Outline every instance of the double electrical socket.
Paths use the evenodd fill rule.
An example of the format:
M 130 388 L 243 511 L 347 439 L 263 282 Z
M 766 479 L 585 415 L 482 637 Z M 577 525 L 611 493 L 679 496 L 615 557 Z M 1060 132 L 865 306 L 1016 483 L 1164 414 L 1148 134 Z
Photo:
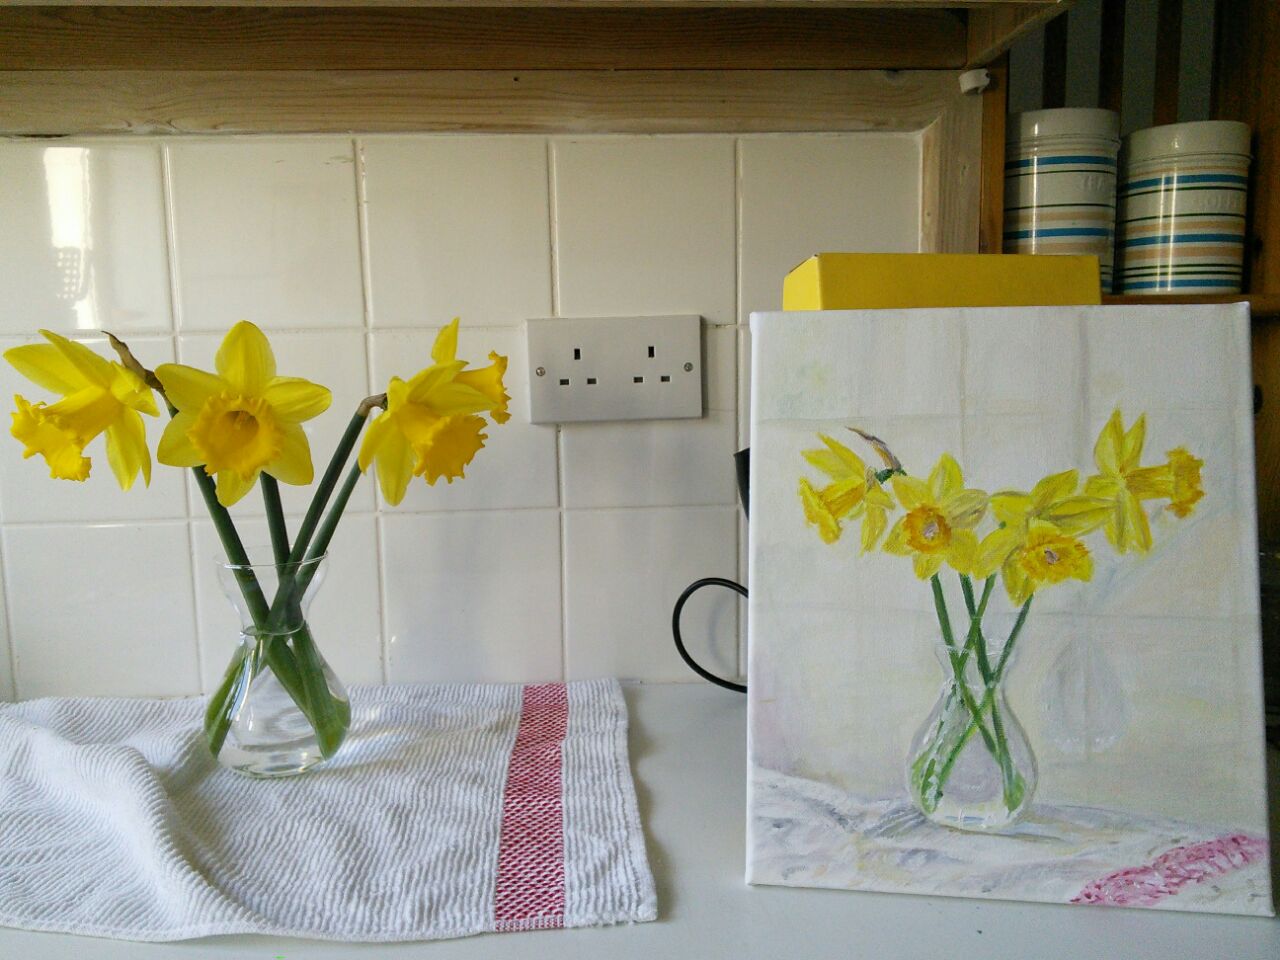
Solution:
M 536 423 L 693 418 L 703 415 L 701 316 L 530 319 L 526 323 L 530 421 Z

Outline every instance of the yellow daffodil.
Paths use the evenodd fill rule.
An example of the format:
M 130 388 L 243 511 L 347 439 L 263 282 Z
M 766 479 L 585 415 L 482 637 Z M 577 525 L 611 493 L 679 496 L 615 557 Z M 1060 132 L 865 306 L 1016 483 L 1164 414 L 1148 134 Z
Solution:
M 1169 465 L 1141 466 L 1141 456 L 1145 438 L 1145 415 L 1139 417 L 1126 432 L 1119 409 L 1113 412 L 1095 444 L 1095 461 L 1100 473 L 1087 481 L 1084 492 L 1087 496 L 1110 501 L 1112 510 L 1104 525 L 1108 538 L 1117 551 L 1123 554 L 1134 548 L 1141 552 L 1148 552 L 1152 545 L 1150 525 L 1141 501 L 1171 496 L 1171 475 Z M 1184 484 L 1189 495 L 1190 472 L 1184 463 Z M 1198 485 L 1198 471 L 1195 475 Z
M 141 413 L 156 417 L 158 411 L 151 390 L 141 378 L 119 364 L 101 358 L 88 348 L 49 331 L 40 331 L 49 343 L 20 346 L 6 351 L 4 356 L 18 371 L 38 385 L 62 396 L 52 406 L 15 396 L 16 410 L 12 415 L 11 434 L 24 445 L 24 458 L 42 454 L 53 478 L 82 481 L 89 477 L 91 461 L 82 455 L 86 444 L 105 432 L 108 461 L 121 488 L 128 491 L 140 472 L 149 486 L 151 462 Z
M 1179 447 L 1167 452 L 1168 469 L 1170 476 L 1170 509 L 1178 518 L 1185 518 L 1193 512 L 1195 504 L 1204 496 L 1201 477 L 1203 461 L 1193 456 L 1184 448 Z
M 1017 491 L 1001 491 L 990 495 L 991 512 L 1001 525 L 982 540 L 973 572 L 975 576 L 986 577 L 998 570 L 1013 551 L 1024 545 L 1032 521 L 1047 522 L 1066 535 L 1080 536 L 1100 528 L 1112 514 L 1113 502 L 1103 498 L 1075 495 L 1079 481 L 1078 471 L 1070 470 L 1048 476 L 1039 481 L 1029 493 Z
M 215 357 L 216 374 L 179 364 L 162 364 L 155 372 L 177 412 L 163 434 L 156 456 L 162 463 L 182 467 L 202 466 L 207 474 L 216 476 L 217 499 L 224 506 L 234 505 L 254 486 L 260 471 L 288 484 L 307 485 L 314 476 L 308 441 L 300 424 L 326 411 L 332 399 L 328 389 L 303 379 L 277 376 L 275 358 L 265 335 L 254 324 L 241 320 L 226 335 Z
M 1047 585 L 1059 583 L 1069 578 L 1085 581 L 1092 579 L 1092 559 L 1086 545 L 1079 539 L 1044 521 L 1032 519 L 1028 524 L 1023 540 L 1004 560 L 1001 569 L 1003 583 L 1014 606 L 1021 606 L 1039 589 Z
M 815 489 L 807 478 L 800 479 L 799 491 L 806 519 L 816 526 L 823 542 L 832 543 L 839 539 L 841 532 L 840 520 L 862 517 L 862 553 L 875 547 L 887 524 L 887 517 L 894 504 L 877 480 L 875 474 L 853 451 L 827 435 L 818 434 L 827 448 L 802 451 L 804 458 L 833 480 L 821 490 Z
M 981 490 L 965 488 L 960 467 L 949 454 L 943 454 L 926 481 L 905 475 L 893 476 L 890 481 L 897 498 L 907 513 L 896 522 L 885 541 L 883 549 L 889 553 L 912 556 L 915 573 L 921 579 L 928 579 L 938 572 L 945 561 L 961 574 L 971 573 L 977 558 L 978 540 L 974 529 L 987 510 L 988 496 Z
M 458 318 L 439 332 L 432 349 L 433 364 L 406 382 L 395 376 L 388 385 L 386 409 L 370 424 L 359 453 L 359 467 L 366 471 L 375 462 L 380 489 L 390 504 L 400 503 L 412 476 L 423 476 L 431 486 L 443 476 L 448 482 L 464 477 L 464 469 L 488 438 L 482 431 L 487 422 L 478 414 L 487 412 L 499 425 L 510 419 L 506 408 L 509 400 L 502 383 L 508 359 L 490 352 L 491 366 L 465 371 L 466 361 L 456 359 Z

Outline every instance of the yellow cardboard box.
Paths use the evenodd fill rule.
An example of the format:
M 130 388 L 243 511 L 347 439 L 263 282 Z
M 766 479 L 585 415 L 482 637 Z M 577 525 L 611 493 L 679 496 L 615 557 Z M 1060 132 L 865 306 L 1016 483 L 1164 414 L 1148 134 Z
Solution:
M 803 262 L 787 275 L 784 282 L 783 307 L 784 311 L 982 306 L 1095 305 L 1100 303 L 1099 261 L 1093 256 L 1057 255 L 820 253 Z

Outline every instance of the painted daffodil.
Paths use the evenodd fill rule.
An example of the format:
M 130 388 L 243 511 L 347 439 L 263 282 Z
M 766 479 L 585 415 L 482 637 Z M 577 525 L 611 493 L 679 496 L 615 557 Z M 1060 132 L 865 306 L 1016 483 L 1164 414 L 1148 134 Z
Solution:
M 423 476 L 431 486 L 442 477 L 449 482 L 464 476 L 464 469 L 484 445 L 486 420 L 478 414 L 488 413 L 497 424 L 507 422 L 509 398 L 502 384 L 508 359 L 490 352 L 490 366 L 466 371 L 467 362 L 456 358 L 458 323 L 456 317 L 436 338 L 431 355 L 433 363 L 406 382 L 395 376 L 388 385 L 386 409 L 371 422 L 359 452 L 359 467 L 366 471 L 375 463 L 380 490 L 390 504 L 401 503 L 412 476 Z
M 1079 481 L 1078 470 L 1069 470 L 1045 477 L 1037 483 L 1030 492 L 1004 491 L 993 493 L 990 498 L 991 513 L 1000 525 L 982 540 L 973 572 L 975 576 L 985 577 L 1000 569 L 1011 553 L 1025 545 L 1033 520 L 1050 524 L 1062 533 L 1073 536 L 1081 536 L 1101 527 L 1111 515 L 1114 506 L 1110 500 L 1076 494 Z
M 944 453 L 926 481 L 906 475 L 894 475 L 890 481 L 899 502 L 907 512 L 893 525 L 882 549 L 893 554 L 912 556 L 915 573 L 921 579 L 928 579 L 938 572 L 944 562 L 963 574 L 971 573 L 977 558 L 978 540 L 974 529 L 987 511 L 988 495 L 981 490 L 965 488 L 960 467 L 950 455 Z
M 24 458 L 43 455 L 53 478 L 82 481 L 90 475 L 91 462 L 82 451 L 97 435 L 105 433 L 108 461 L 121 488 L 128 491 L 140 472 L 149 486 L 151 461 L 141 414 L 159 415 L 151 389 L 139 376 L 119 364 L 103 359 L 85 346 L 48 331 L 40 331 L 49 343 L 19 346 L 6 351 L 4 357 L 28 379 L 62 397 L 50 406 L 15 395 L 16 411 L 12 415 L 11 434 L 24 445 Z
M 1204 497 L 1201 475 L 1204 461 L 1190 454 L 1185 448 L 1179 447 L 1167 452 L 1170 481 L 1170 511 L 1180 518 L 1185 518 L 1193 512 L 1196 503 Z
M 893 500 L 879 483 L 874 472 L 850 449 L 827 435 L 818 434 L 826 448 L 802 451 L 805 459 L 828 476 L 833 481 L 818 491 L 806 477 L 800 480 L 799 493 L 807 520 L 816 526 L 823 542 L 832 543 L 840 538 L 842 519 L 862 518 L 861 540 L 864 553 L 874 548 L 887 526 L 888 513 L 894 506 Z
M 1088 548 L 1080 539 L 1065 533 L 1053 524 L 1034 519 L 1029 522 L 1025 540 L 1005 560 L 1001 568 L 1003 583 L 1014 606 L 1022 606 L 1038 590 L 1047 585 L 1060 583 L 1069 578 L 1086 581 L 1092 578 L 1093 564 Z
M 1086 496 L 1107 500 L 1111 505 L 1111 512 L 1105 523 L 1107 537 L 1118 552 L 1123 554 L 1131 550 L 1147 553 L 1153 545 L 1148 518 L 1142 506 L 1144 500 L 1173 497 L 1173 471 L 1170 463 L 1142 467 L 1141 458 L 1146 432 L 1145 415 L 1140 416 L 1126 432 L 1121 413 L 1117 408 L 1112 414 L 1095 443 L 1095 460 L 1099 473 L 1088 480 L 1085 486 Z M 1178 466 L 1181 473 L 1180 497 L 1173 509 L 1189 512 L 1201 494 L 1199 469 L 1203 464 L 1179 448 Z
M 277 376 L 275 358 L 265 335 L 253 324 L 242 320 L 227 333 L 215 357 L 216 374 L 179 364 L 160 365 L 155 372 L 177 412 L 163 434 L 156 456 L 162 463 L 182 467 L 203 466 L 206 473 L 216 477 L 217 499 L 224 507 L 235 504 L 252 488 L 261 471 L 294 486 L 310 484 L 314 474 L 308 441 L 300 424 L 323 413 L 331 403 L 330 390 L 304 379 Z

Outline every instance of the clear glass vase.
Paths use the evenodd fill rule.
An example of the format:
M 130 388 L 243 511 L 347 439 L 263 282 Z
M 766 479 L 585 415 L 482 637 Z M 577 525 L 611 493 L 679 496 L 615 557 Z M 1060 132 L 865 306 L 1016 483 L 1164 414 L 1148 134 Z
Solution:
M 938 653 L 947 677 L 931 712 L 912 740 L 906 771 L 909 792 L 917 808 L 931 821 L 968 831 L 997 831 L 1015 823 L 1028 808 L 1037 783 L 1037 769 L 1034 755 L 1019 721 L 1009 707 L 1004 690 L 1013 656 L 1004 657 L 985 640 L 958 649 L 938 640 Z
M 333 756 L 344 741 L 350 722 L 350 708 L 345 690 L 318 649 L 306 613 L 324 578 L 325 557 L 293 564 L 219 564 L 219 584 L 241 617 L 239 643 L 217 691 L 210 698 L 205 717 L 205 733 L 210 750 L 224 766 L 254 777 L 281 777 L 299 774 Z

